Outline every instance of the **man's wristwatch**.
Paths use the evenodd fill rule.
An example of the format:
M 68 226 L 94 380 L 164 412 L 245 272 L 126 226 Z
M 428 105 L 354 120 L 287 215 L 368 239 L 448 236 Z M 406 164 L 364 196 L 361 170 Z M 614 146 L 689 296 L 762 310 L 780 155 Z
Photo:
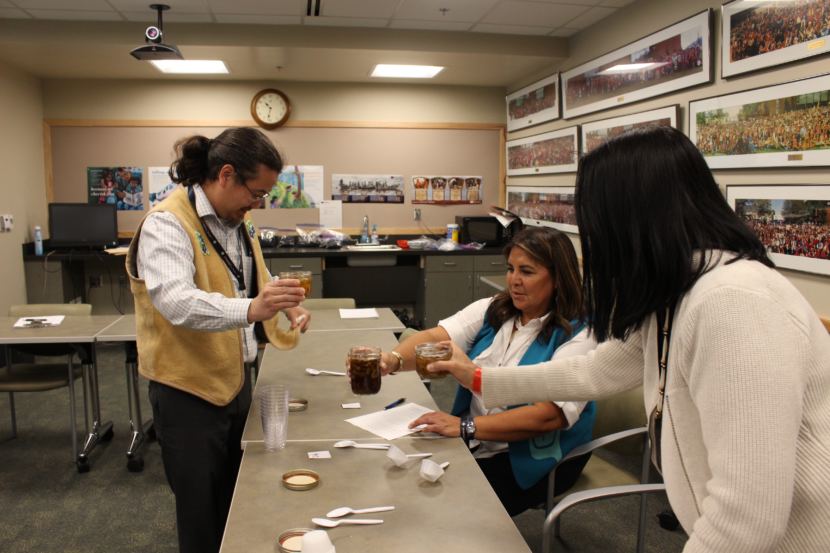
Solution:
M 460 429 L 461 437 L 467 445 L 473 440 L 475 439 L 476 427 L 474 420 L 474 417 L 468 415 L 461 418 L 460 425 Z
M 398 352 L 393 350 L 389 352 L 391 353 L 390 354 L 397 358 L 398 363 L 398 367 L 391 371 L 390 370 L 390 374 L 393 374 L 398 371 L 402 369 L 403 365 L 403 358 L 401 354 Z

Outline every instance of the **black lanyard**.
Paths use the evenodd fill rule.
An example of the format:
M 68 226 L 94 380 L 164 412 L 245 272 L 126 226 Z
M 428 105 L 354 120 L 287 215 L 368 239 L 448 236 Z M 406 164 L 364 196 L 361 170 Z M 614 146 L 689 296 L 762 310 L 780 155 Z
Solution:
M 203 217 L 199 216 L 203 229 L 211 244 L 227 267 L 238 281 L 239 286 L 239 290 L 246 290 L 243 271 L 236 266 L 220 243 L 218 241 Z M 251 247 L 243 230 L 244 222 L 239 224 L 238 231 L 241 240 L 245 248 L 245 252 L 248 257 L 252 256 Z M 196 202 L 195 193 L 192 187 L 188 187 L 188 197 L 198 217 L 198 211 L 196 207 Z

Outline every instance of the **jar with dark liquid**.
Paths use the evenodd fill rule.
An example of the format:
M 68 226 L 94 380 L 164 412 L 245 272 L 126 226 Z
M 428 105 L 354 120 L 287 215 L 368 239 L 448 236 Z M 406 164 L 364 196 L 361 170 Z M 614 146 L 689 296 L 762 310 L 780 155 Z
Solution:
M 433 342 L 427 342 L 415 346 L 415 354 L 416 370 L 419 376 L 423 379 L 433 379 L 444 378 L 447 373 L 432 373 L 428 371 L 426 367 L 431 363 L 438 361 L 449 360 L 452 356 L 452 347 L 448 344 L 444 344 Z
M 351 383 L 352 393 L 359 394 L 365 395 L 378 393 L 381 386 L 381 371 L 380 367 L 381 355 L 381 349 L 373 346 L 354 346 L 349 351 L 348 357 L 349 363 L 349 372 Z

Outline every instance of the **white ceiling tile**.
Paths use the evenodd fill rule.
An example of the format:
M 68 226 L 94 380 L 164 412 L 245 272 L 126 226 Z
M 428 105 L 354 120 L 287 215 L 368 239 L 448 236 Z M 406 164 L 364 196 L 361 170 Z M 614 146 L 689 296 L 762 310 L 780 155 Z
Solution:
M 26 9 L 35 18 L 41 20 L 69 20 L 92 21 L 122 21 L 123 19 L 119 13 L 115 11 L 87 11 L 77 10 L 75 11 L 67 10 Z
M 474 32 L 503 34 L 524 35 L 545 35 L 549 33 L 551 29 L 548 27 L 526 26 L 518 25 L 502 25 L 485 23 L 481 23 L 474 26 L 472 30 Z
M 7 0 L 0 0 L 0 8 L 11 8 L 13 7 L 11 3 Z
M 602 0 L 532 0 L 532 1 L 552 4 L 565 5 L 569 5 L 590 6 L 594 6 L 600 4 Z
M 112 10 L 112 7 L 108 4 L 106 0 L 71 0 L 71 2 L 64 0 L 14 0 L 13 3 L 17 7 L 28 10 L 41 9 L 49 9 L 66 11 L 83 10 L 92 10 L 105 11 Z
M 330 17 L 375 18 L 388 18 L 392 16 L 398 3 L 398 0 L 321 0 L 321 10 L 320 15 Z
M 208 13 L 208 7 L 207 0 L 164 0 L 160 2 L 169 5 L 171 9 L 162 13 L 165 19 L 169 14 L 178 13 Z M 126 12 L 131 12 L 146 11 L 154 15 L 158 12 L 149 8 L 149 4 L 154 3 L 147 0 L 108 0 L 109 4 L 119 11 Z
M 171 22 L 189 23 L 190 22 L 214 22 L 210 13 L 178 13 L 166 12 L 163 16 L 163 20 L 166 30 L 166 23 Z M 157 15 L 151 11 L 144 12 L 126 11 L 120 13 L 129 21 L 148 23 L 155 23 L 157 20 Z
M 214 14 L 249 14 L 272 15 L 306 15 L 307 0 L 207 0 L 209 7 Z
M 579 32 L 579 29 L 577 29 L 562 27 L 551 32 L 548 36 L 559 37 L 569 37 Z
M 0 18 L 13 19 L 31 19 L 31 17 L 23 11 L 14 8 L 10 8 L 0 7 Z
M 302 17 L 298 15 L 293 16 L 285 15 L 252 15 L 230 14 L 216 14 L 215 17 L 219 23 L 238 24 L 257 24 L 280 25 L 298 25 L 302 23 Z
M 479 21 L 500 0 L 401 0 L 400 5 L 395 12 L 395 18 L 441 21 L 457 21 L 472 22 Z M 441 8 L 445 8 L 449 11 L 442 12 Z
M 336 17 L 314 16 L 316 17 L 304 17 L 304 24 L 310 26 L 355 27 L 386 27 L 389 19 L 356 18 Z
M 489 23 L 503 25 L 537 26 L 549 26 L 548 31 L 552 28 L 559 27 L 588 10 L 585 6 L 562 5 L 522 1 L 502 1 L 482 19 L 482 23 Z
M 410 20 L 408 19 L 393 19 L 389 25 L 390 28 L 424 30 L 451 31 L 464 31 L 469 30 L 472 24 L 468 22 L 442 21 Z
M 570 28 L 583 29 L 609 16 L 617 10 L 613 8 L 599 7 L 594 7 L 587 12 L 571 20 L 566 22 L 566 26 Z

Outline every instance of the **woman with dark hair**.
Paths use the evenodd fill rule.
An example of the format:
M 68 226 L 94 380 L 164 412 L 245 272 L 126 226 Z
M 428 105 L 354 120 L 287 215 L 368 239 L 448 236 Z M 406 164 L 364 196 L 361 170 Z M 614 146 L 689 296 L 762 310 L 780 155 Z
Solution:
M 655 465 L 663 472 L 670 503 L 689 536 L 684 553 L 830 552 L 830 337 L 811 307 L 786 278 L 775 271 L 760 241 L 728 206 L 701 154 L 679 130 L 662 127 L 620 136 L 582 158 L 577 177 L 576 205 L 583 254 L 584 284 L 589 325 L 600 346 L 589 354 L 532 366 L 481 369 L 457 349 L 451 361 L 434 363 L 429 370 L 448 371 L 490 405 L 540 400 L 602 398 L 643 384 Z
M 585 334 L 577 257 L 570 239 L 562 233 L 550 228 L 528 228 L 519 233 L 504 250 L 508 266 L 507 289 L 494 297 L 477 301 L 432 328 L 418 333 L 405 340 L 392 352 L 384 353 L 384 371 L 415 369 L 415 347 L 421 343 L 451 340 L 480 363 L 494 366 L 538 363 L 555 357 L 584 353 L 596 346 Z M 538 403 L 485 408 L 478 397 L 459 387 L 451 414 L 432 411 L 413 421 L 410 426 L 426 425 L 424 430 L 448 436 L 464 438 L 473 451 L 479 465 L 511 516 L 544 502 L 547 490 L 547 475 L 563 456 L 573 448 L 590 440 L 594 417 L 594 403 L 542 401 Z M 586 456 L 565 463 L 557 469 L 555 487 L 559 494 L 573 485 L 588 460 Z

